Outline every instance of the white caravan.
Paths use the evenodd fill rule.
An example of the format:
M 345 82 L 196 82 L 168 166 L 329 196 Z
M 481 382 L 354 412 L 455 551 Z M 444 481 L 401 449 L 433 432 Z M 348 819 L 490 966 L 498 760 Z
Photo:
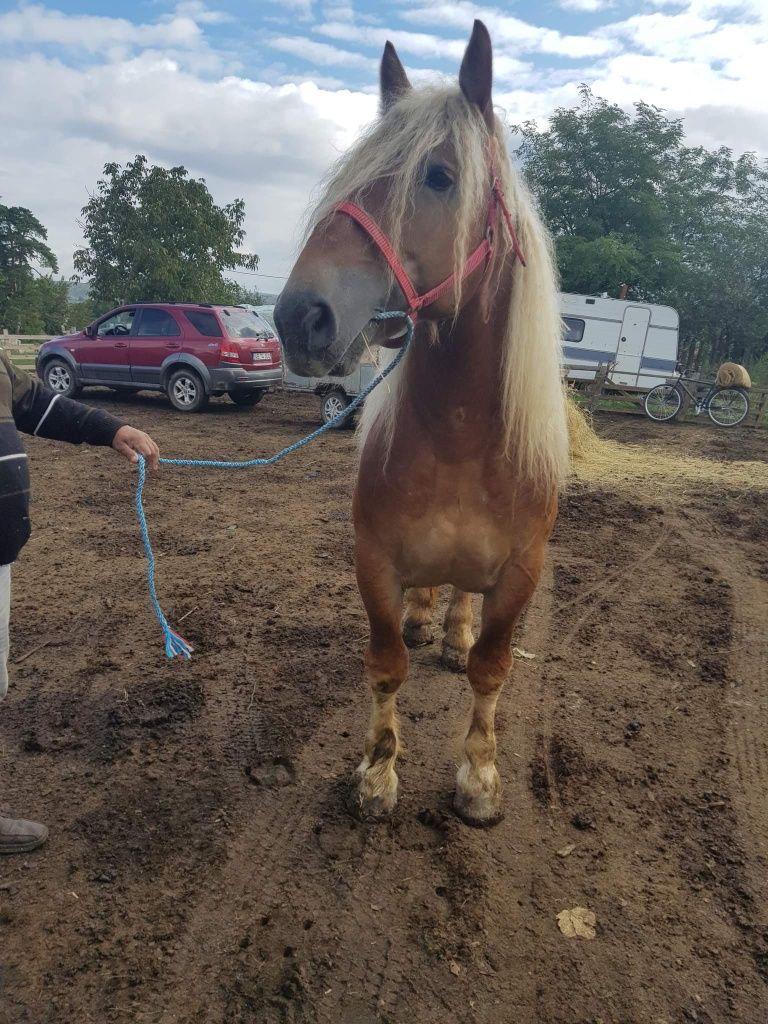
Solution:
M 563 341 L 563 359 L 569 381 L 593 380 L 599 363 L 615 364 L 608 379 L 618 385 L 648 389 L 676 374 L 678 351 L 679 317 L 676 311 L 670 307 L 610 298 L 561 293 L 560 307 L 566 329 Z

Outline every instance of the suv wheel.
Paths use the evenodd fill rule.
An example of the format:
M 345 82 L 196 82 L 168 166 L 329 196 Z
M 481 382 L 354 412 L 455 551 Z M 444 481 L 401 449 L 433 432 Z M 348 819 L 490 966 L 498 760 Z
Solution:
M 179 411 L 191 413 L 201 411 L 208 403 L 208 398 L 202 380 L 196 372 L 186 368 L 174 371 L 169 377 L 166 389 L 171 404 Z
M 253 391 L 228 392 L 231 401 L 236 405 L 242 407 L 252 407 L 258 404 L 264 396 L 265 391 L 260 389 Z
M 342 414 L 349 405 L 350 401 L 346 394 L 342 390 L 334 389 L 326 394 L 322 400 L 322 417 L 325 424 L 330 423 L 333 419 Z M 333 429 L 347 429 L 353 426 L 353 416 L 350 415 L 336 424 Z
M 45 366 L 43 373 L 44 382 L 48 388 L 56 394 L 68 397 L 78 394 L 81 389 L 77 382 L 74 372 L 68 363 L 60 359 L 51 359 Z

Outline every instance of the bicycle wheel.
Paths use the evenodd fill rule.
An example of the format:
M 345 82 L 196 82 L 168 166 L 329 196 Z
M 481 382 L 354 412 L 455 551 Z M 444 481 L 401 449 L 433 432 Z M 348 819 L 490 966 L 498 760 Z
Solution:
M 679 413 L 682 402 L 680 391 L 675 385 L 661 384 L 651 389 L 646 395 L 644 401 L 644 409 L 647 416 L 656 422 L 664 422 L 672 420 Z
M 741 388 L 719 388 L 707 403 L 707 411 L 712 421 L 719 426 L 728 427 L 733 427 L 741 423 L 749 412 L 749 403 L 747 395 Z

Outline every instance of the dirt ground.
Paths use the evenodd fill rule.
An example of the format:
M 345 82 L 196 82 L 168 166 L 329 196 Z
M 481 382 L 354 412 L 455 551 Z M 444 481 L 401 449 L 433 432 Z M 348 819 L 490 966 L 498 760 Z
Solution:
M 147 598 L 142 554 L 133 515 L 131 476 L 111 453 L 31 441 L 35 535 L 14 572 L 11 693 L 0 710 L 0 806 L 49 823 L 51 842 L 33 855 L 0 862 L 0 1024 L 315 1024 L 675 1024 L 679 1022 L 762 1024 L 768 1017 L 768 523 L 766 433 L 697 425 L 657 426 L 632 417 L 602 416 L 601 433 L 682 458 L 753 461 L 756 484 L 701 480 L 645 479 L 620 466 L 614 476 L 574 479 L 565 496 L 544 579 L 516 641 L 535 658 L 518 660 L 498 708 L 499 767 L 505 783 L 506 819 L 490 831 L 468 829 L 449 810 L 460 737 L 469 703 L 468 683 L 437 665 L 438 645 L 417 650 L 400 702 L 406 751 L 399 764 L 401 801 L 389 826 L 361 826 L 344 810 L 343 789 L 359 758 L 369 709 L 360 674 L 366 624 L 353 579 L 349 511 L 355 459 L 352 435 L 337 432 L 277 467 L 238 474 L 165 468 L 147 489 L 163 605 L 197 649 L 192 663 L 167 663 Z M 151 395 L 120 403 L 103 392 L 92 397 L 152 432 L 168 456 L 244 457 L 272 451 L 317 425 L 316 401 L 275 394 L 251 412 L 221 401 L 200 417 L 183 417 Z M 565 938 L 557 928 L 557 913 L 578 905 L 595 911 L 596 939 Z

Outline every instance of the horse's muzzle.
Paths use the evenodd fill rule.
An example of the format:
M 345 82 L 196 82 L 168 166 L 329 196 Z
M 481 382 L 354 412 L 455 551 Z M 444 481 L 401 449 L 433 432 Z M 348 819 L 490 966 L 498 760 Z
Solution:
M 335 345 L 338 334 L 338 326 L 336 317 L 330 305 L 319 296 L 310 291 L 286 290 L 279 298 L 274 311 L 275 323 L 282 343 L 289 368 L 295 373 L 309 375 L 311 370 L 324 372 L 340 357 Z

